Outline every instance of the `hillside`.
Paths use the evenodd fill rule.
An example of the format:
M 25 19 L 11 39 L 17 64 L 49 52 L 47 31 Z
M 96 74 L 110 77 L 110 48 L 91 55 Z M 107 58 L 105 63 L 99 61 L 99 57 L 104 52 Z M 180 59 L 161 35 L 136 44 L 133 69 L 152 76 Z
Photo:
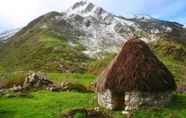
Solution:
M 17 33 L 20 29 L 18 28 L 16 29 L 10 30 L 3 32 L 0 33 L 0 41 L 3 42 L 7 42 L 7 38 L 8 39 Z
M 50 13 L 45 15 L 33 21 L 29 24 L 14 36 L 4 45 L 0 53 L 1 57 L 1 65 L 5 67 L 12 66 L 9 68 L 15 68 L 18 70 L 23 70 L 21 69 L 28 70 L 57 70 L 57 67 L 64 66 L 64 68 L 71 69 L 70 67 L 80 67 L 89 59 L 86 55 L 81 52 L 85 49 L 77 41 L 76 45 L 69 45 L 65 38 L 63 36 L 59 35 L 50 28 L 48 29 L 41 29 L 41 25 L 45 24 L 53 26 L 52 21 L 53 16 L 56 16 L 57 12 L 52 12 Z M 83 63 L 78 63 L 81 62 Z
M 148 16 L 136 16 L 128 18 L 114 15 L 111 13 L 89 2 L 82 1 L 75 4 L 64 12 L 63 13 L 55 12 L 51 12 L 36 19 L 31 22 L 12 37 L 3 46 L 0 50 L 0 60 L 1 70 L 8 71 L 18 71 L 38 70 L 54 72 L 60 71 L 63 72 L 82 72 L 94 70 L 98 71 L 104 68 L 104 63 L 106 66 L 113 57 L 108 55 L 112 55 L 118 52 L 125 41 L 132 35 L 137 35 L 143 40 L 147 42 L 152 49 L 164 61 L 173 71 L 182 70 L 186 62 L 185 61 L 186 46 L 184 37 L 186 35 L 184 27 L 180 24 L 173 22 L 159 20 Z M 179 65 L 176 70 L 174 69 L 175 63 Z M 102 67 L 96 66 L 94 65 L 100 65 L 96 63 L 101 63 Z

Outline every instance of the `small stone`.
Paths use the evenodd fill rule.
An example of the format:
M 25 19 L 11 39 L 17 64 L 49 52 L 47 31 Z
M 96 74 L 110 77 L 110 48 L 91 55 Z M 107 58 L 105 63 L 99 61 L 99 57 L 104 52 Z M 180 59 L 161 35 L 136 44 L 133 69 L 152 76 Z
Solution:
M 100 111 L 100 107 L 95 107 L 94 110 L 98 112 Z
M 4 96 L 8 98 L 13 98 L 17 96 L 13 94 L 9 94 L 9 93 Z
M 12 88 L 10 88 L 10 90 L 15 92 L 22 91 L 23 90 L 22 86 L 18 85 L 19 86 L 15 86 Z
M 2 89 L 0 89 L 0 93 L 3 93 L 5 91 Z
M 122 111 L 122 114 L 126 116 L 128 118 L 132 118 L 132 114 L 128 111 Z
M 47 87 L 47 90 L 54 92 L 58 91 L 62 88 L 55 86 L 50 86 L 52 87 Z

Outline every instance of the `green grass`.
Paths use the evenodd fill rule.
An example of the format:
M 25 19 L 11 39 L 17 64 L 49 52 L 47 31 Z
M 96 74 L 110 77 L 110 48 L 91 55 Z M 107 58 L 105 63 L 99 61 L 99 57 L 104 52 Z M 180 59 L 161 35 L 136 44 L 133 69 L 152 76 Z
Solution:
M 31 97 L 20 97 L 8 98 L 4 96 L 0 97 L 0 118 L 55 118 L 60 114 L 64 113 L 70 110 L 78 108 L 93 108 L 97 106 L 96 97 L 95 93 L 90 93 L 68 92 L 57 92 L 41 91 L 37 91 L 35 92 L 31 92 Z M 177 94 L 173 99 L 172 103 L 165 107 L 159 108 L 143 108 L 133 113 L 134 118 L 184 118 L 186 115 L 186 94 Z M 49 79 L 50 79 L 56 82 L 60 82 L 65 80 L 69 80 L 75 82 L 77 82 L 85 85 L 89 85 L 91 82 L 95 80 L 95 76 L 89 74 L 67 73 L 48 73 Z M 116 118 L 123 118 L 123 116 L 120 111 L 110 111 L 106 110 L 107 113 L 110 114 Z M 77 118 L 78 117 L 82 115 L 77 114 Z
M 176 95 L 173 99 L 172 103 L 167 106 L 163 108 L 156 108 L 144 109 L 137 111 L 134 113 L 136 118 L 185 118 L 186 114 L 186 95 L 182 94 L 182 95 L 180 94 L 178 95 Z
M 111 60 L 117 55 L 115 54 L 111 54 L 113 53 L 109 54 L 106 54 L 103 59 L 100 59 L 92 61 L 89 63 L 87 69 L 88 67 L 88 72 L 95 74 L 97 74 L 101 73 L 108 64 L 110 64 Z
M 12 98 L 0 97 L 0 118 L 54 118 L 60 115 L 61 114 L 73 109 L 80 108 L 92 108 L 97 107 L 95 94 L 91 93 L 66 92 L 59 92 L 59 93 L 44 91 L 40 91 L 36 92 L 32 92 L 32 97 L 18 97 Z M 173 102 L 169 105 L 165 107 L 159 108 L 144 108 L 134 112 L 133 114 L 133 118 L 185 118 L 186 114 L 186 94 L 179 94 L 174 97 Z M 107 112 L 116 118 L 123 118 L 123 116 L 120 111 L 105 111 Z M 76 116 L 79 117 L 79 114 Z
M 184 73 L 185 75 L 186 67 L 186 63 L 185 63 L 181 61 L 177 61 L 171 57 L 166 57 L 162 55 L 157 55 L 161 58 L 159 58 L 166 66 L 172 73 L 175 77 L 175 78 L 177 81 L 181 81 L 185 79 L 186 79 Z
M 86 74 L 74 73 L 48 73 L 48 78 L 53 81 L 55 82 L 70 81 L 79 83 L 84 85 L 88 85 L 97 78 L 93 75 L 89 74 L 84 73 Z
M 152 46 L 154 51 L 157 56 L 167 67 L 173 74 L 174 75 L 176 80 L 178 84 L 182 84 L 186 85 L 186 53 L 186 45 L 182 43 L 174 41 L 166 40 L 161 40 L 157 42 Z
M 14 38 L 3 47 L 1 48 L 0 53 L 1 58 L 0 59 L 0 71 L 3 70 L 7 71 L 12 70 L 10 71 L 29 70 L 37 70 L 50 71 L 57 72 L 57 67 L 59 67 L 59 65 L 63 65 L 67 68 L 76 68 L 81 66 L 89 60 L 89 58 L 83 53 L 84 47 L 77 42 L 73 46 L 69 44 L 69 43 L 63 36 L 51 29 L 41 29 L 40 27 L 44 24 L 50 26 L 52 22 L 48 17 L 51 17 L 60 14 L 54 13 L 52 13 L 47 16 L 44 16 L 37 19 L 24 28 L 17 34 L 13 37 L 11 38 Z
M 34 37 L 29 37 L 28 39 L 23 42 L 19 43 L 18 44 L 16 40 L 13 40 L 16 42 L 10 42 L 10 44 L 1 50 L 0 55 L 2 58 L 1 57 L 0 62 L 1 68 L 0 66 L 0 71 L 4 69 L 4 70 L 8 71 L 10 70 L 15 71 L 24 70 L 37 70 L 50 71 L 57 72 L 57 68 L 60 64 L 65 66 L 67 68 L 71 68 L 78 67 L 89 60 L 82 52 L 83 48 L 77 43 L 77 45 L 73 47 L 69 45 L 67 41 L 65 41 L 63 37 L 59 37 L 51 34 L 47 32 L 42 32 L 44 33 L 38 33 L 34 34 Z
M 37 91 L 39 92 L 34 92 L 32 93 L 33 97 L 31 98 L 23 98 L 19 97 L 13 98 L 0 98 L 0 118 L 53 118 L 59 115 L 60 114 L 65 112 L 71 109 L 79 108 L 94 107 L 96 104 L 95 99 L 95 95 L 90 93 L 83 93 L 69 92 L 65 92 L 55 93 L 44 91 Z

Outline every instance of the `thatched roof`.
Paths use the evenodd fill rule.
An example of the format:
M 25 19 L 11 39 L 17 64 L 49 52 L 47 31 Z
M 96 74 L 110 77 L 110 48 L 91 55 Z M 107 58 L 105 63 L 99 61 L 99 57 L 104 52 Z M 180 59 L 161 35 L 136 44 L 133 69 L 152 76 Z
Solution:
M 153 92 L 168 91 L 175 90 L 176 86 L 173 75 L 171 73 L 162 62 L 158 60 L 158 59 L 152 52 L 146 43 L 139 39 L 131 39 L 126 42 L 121 50 L 121 52 L 115 57 L 111 63 L 101 74 L 98 78 L 96 82 L 96 88 L 98 92 L 101 92 L 105 90 L 105 89 L 109 89 L 117 93 L 118 91 L 118 93 L 126 91 L 130 91 L 134 90 L 143 91 Z

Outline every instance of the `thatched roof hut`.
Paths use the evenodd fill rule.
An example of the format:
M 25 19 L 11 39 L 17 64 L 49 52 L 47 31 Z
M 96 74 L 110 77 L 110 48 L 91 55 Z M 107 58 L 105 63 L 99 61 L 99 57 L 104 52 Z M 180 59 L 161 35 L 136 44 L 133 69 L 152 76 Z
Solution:
M 134 38 L 127 41 L 124 45 L 120 52 L 114 59 L 111 63 L 100 75 L 96 83 L 97 92 L 102 92 L 108 89 L 116 93 L 121 93 L 127 91 L 132 91 L 134 90 L 146 92 L 154 92 L 171 91 L 176 89 L 176 86 L 173 75 L 171 73 L 166 67 L 153 53 L 146 43 L 139 39 Z

